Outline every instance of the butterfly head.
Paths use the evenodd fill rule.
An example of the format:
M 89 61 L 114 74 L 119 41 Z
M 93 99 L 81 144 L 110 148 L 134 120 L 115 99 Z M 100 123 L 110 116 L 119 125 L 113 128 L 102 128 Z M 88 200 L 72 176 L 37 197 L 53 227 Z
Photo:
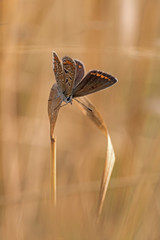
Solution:
M 72 103 L 72 95 L 69 95 L 67 96 L 63 94 L 63 101 L 67 103 Z

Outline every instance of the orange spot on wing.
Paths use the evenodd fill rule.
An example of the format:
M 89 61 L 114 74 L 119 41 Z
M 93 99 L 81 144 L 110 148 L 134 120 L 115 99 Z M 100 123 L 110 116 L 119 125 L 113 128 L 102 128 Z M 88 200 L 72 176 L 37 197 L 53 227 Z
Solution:
M 97 72 L 96 76 L 99 77 L 102 75 L 98 73 Z
M 103 75 L 101 75 L 102 80 L 104 78 L 106 77 Z
M 73 65 L 73 63 L 67 60 L 63 63 L 66 64 Z

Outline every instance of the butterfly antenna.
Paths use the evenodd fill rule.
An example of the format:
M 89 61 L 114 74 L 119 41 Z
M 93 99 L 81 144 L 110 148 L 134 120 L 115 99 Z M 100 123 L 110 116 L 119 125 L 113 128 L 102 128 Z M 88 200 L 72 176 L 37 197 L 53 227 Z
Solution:
M 87 109 L 92 112 L 92 109 L 88 107 L 83 103 L 77 99 L 73 99 L 82 105 Z

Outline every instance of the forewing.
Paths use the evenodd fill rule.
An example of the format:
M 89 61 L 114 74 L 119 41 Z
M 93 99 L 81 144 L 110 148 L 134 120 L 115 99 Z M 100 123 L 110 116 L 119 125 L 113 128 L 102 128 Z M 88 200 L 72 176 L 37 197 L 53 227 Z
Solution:
M 93 70 L 89 72 L 88 73 L 82 80 L 73 90 L 73 97 L 79 97 L 87 95 L 93 93 L 111 86 L 117 82 L 117 79 L 111 75 L 107 73 L 101 71 Z
M 74 60 L 76 64 L 76 74 L 74 84 L 74 88 L 77 86 L 82 79 L 84 75 L 85 71 L 83 63 L 78 60 Z
M 58 90 L 63 93 L 65 90 L 65 85 L 64 74 L 62 66 L 60 61 L 56 53 L 54 51 L 53 54 L 53 69 L 55 76 L 58 87 Z
M 72 95 L 72 91 L 74 84 L 76 72 L 76 65 L 74 61 L 74 60 L 69 57 L 65 56 L 66 57 L 63 57 L 62 61 L 64 73 L 65 87 L 65 91 L 62 93 L 67 97 Z

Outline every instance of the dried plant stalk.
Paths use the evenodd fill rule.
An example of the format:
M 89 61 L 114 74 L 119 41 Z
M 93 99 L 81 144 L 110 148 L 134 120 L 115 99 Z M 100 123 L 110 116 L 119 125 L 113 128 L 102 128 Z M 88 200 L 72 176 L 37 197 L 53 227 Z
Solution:
M 51 196 L 54 206 L 56 206 L 56 140 L 54 137 L 54 130 L 56 121 L 60 107 L 61 103 L 61 100 L 58 94 L 57 86 L 58 85 L 54 84 L 51 90 L 48 102 L 48 112 L 50 123 L 50 130 L 51 148 Z
M 101 214 L 104 201 L 106 193 L 111 175 L 113 168 L 115 160 L 115 156 L 113 148 L 110 137 L 108 133 L 107 128 L 104 121 L 102 117 L 93 104 L 85 97 L 79 99 L 75 99 L 81 108 L 82 112 L 90 118 L 94 123 L 101 131 L 105 136 L 106 137 L 107 145 L 106 158 L 103 172 L 99 194 L 98 208 L 97 217 L 97 223 L 99 220 L 99 218 Z
M 54 138 L 55 139 L 51 139 L 51 165 L 50 163 L 51 169 L 51 198 L 54 204 L 55 207 L 56 205 L 56 139 Z

